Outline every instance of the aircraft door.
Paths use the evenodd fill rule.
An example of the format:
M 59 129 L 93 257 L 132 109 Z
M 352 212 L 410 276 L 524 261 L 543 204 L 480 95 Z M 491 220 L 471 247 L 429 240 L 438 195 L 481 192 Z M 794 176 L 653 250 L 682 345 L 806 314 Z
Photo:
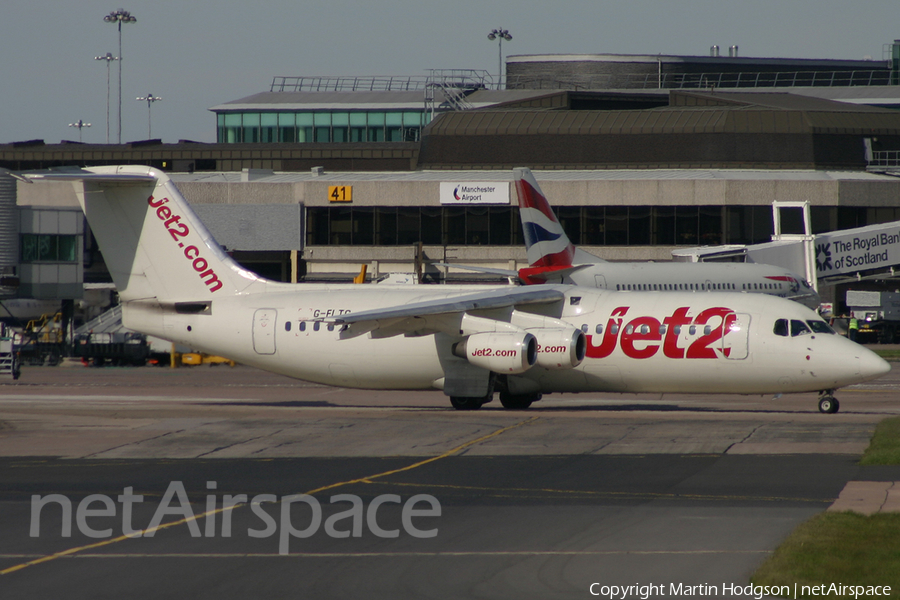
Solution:
M 607 284 L 604 275 L 594 275 L 595 283 L 595 287 L 599 289 L 607 289 Z
M 252 331 L 253 346 L 256 354 L 270 355 L 274 354 L 276 350 L 275 341 L 275 331 L 277 312 L 275 309 L 259 309 L 254 312 Z
M 725 326 L 725 331 L 722 337 L 722 351 L 724 356 L 731 360 L 739 360 L 746 359 L 749 354 L 749 329 L 751 318 L 750 314 L 740 313 L 730 313 L 726 315 Z

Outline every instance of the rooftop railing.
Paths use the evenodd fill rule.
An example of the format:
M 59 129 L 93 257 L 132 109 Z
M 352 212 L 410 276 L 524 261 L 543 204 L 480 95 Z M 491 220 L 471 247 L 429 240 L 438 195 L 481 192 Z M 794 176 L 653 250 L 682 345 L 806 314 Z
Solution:
M 868 167 L 900 167 L 900 151 L 872 151 L 872 157 L 868 162 Z
M 831 71 L 755 72 L 703 73 L 612 73 L 563 78 L 550 78 L 531 75 L 514 75 L 506 78 L 507 89 L 567 89 L 571 90 L 610 89 L 695 89 L 728 88 L 795 87 L 835 87 L 892 85 L 892 71 L 875 70 Z
M 478 89 L 492 87 L 491 76 L 485 71 L 465 69 L 433 69 L 429 75 L 413 76 L 363 76 L 357 77 L 335 76 L 293 77 L 275 76 L 269 91 L 276 92 L 333 92 L 356 91 L 423 91 L 429 86 L 437 83 L 441 86 Z
M 409 91 L 421 91 L 432 85 L 465 89 L 550 89 L 581 90 L 614 89 L 683 89 L 793 87 L 832 87 L 893 85 L 897 78 L 897 74 L 885 69 L 834 71 L 667 73 L 612 73 L 558 78 L 535 75 L 514 75 L 498 79 L 486 71 L 465 69 L 432 69 L 427 76 L 352 76 L 274 77 L 270 88 L 271 92 Z

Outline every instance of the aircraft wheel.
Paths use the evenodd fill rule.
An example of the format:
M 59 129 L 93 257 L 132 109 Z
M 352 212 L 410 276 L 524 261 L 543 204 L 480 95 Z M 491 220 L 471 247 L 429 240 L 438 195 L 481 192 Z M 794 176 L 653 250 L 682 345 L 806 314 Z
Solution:
M 476 410 L 480 409 L 483 403 L 486 403 L 486 399 L 481 397 L 465 397 L 451 396 L 450 399 L 451 405 L 457 410 Z
M 500 393 L 500 402 L 505 409 L 516 410 L 523 410 L 529 408 L 533 402 L 540 400 L 542 396 L 541 394 L 515 395 Z
M 839 409 L 839 403 L 837 399 L 832 396 L 827 395 L 820 398 L 819 403 L 819 409 L 821 413 L 830 414 L 837 413 Z

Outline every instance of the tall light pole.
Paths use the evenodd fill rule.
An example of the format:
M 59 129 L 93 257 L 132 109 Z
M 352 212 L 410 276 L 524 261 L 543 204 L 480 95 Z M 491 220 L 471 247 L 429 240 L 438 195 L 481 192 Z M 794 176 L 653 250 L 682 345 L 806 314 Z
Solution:
M 148 139 L 152 139 L 151 109 L 152 102 L 160 101 L 163 99 L 160 97 L 153 96 L 151 92 L 144 97 L 137 97 L 136 100 L 141 101 L 146 101 L 148 106 Z
M 123 9 L 118 9 L 103 18 L 103 21 L 109 23 L 117 23 L 118 27 L 119 61 L 118 90 L 118 143 L 121 144 L 122 124 L 122 39 L 121 30 L 123 23 L 132 23 L 136 22 L 136 18 Z
M 111 53 L 108 53 L 104 56 L 99 56 L 95 57 L 95 60 L 102 60 L 106 61 L 107 67 L 107 103 L 106 126 L 106 143 L 109 144 L 110 122 L 110 61 L 119 61 L 118 57 L 114 57 Z
M 79 144 L 82 140 L 82 129 L 85 127 L 91 127 L 91 123 L 85 123 L 80 118 L 77 122 L 68 124 L 69 127 L 74 127 L 78 129 L 79 133 Z
M 512 37 L 507 30 L 500 28 L 495 28 L 487 35 L 488 39 L 492 41 L 496 39 L 499 40 L 498 76 L 498 90 L 502 82 L 502 40 L 512 41 Z

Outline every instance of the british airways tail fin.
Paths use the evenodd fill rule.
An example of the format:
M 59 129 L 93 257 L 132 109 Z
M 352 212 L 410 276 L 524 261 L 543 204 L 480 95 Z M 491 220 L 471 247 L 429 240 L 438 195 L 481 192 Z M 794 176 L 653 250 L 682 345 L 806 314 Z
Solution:
M 514 173 L 520 214 L 526 245 L 527 259 L 531 267 L 568 267 L 578 263 L 593 263 L 605 261 L 576 249 L 567 236 L 531 172 L 529 168 L 515 168 Z
M 122 301 L 155 300 L 161 303 L 209 300 L 248 291 L 255 287 L 265 285 L 265 281 L 236 263 L 220 247 L 164 172 L 145 166 L 112 166 L 26 174 L 28 180 L 73 180 L 78 198 Z
M 514 169 L 517 194 L 529 265 L 533 267 L 564 267 L 572 265 L 575 250 L 529 169 L 525 168 Z

